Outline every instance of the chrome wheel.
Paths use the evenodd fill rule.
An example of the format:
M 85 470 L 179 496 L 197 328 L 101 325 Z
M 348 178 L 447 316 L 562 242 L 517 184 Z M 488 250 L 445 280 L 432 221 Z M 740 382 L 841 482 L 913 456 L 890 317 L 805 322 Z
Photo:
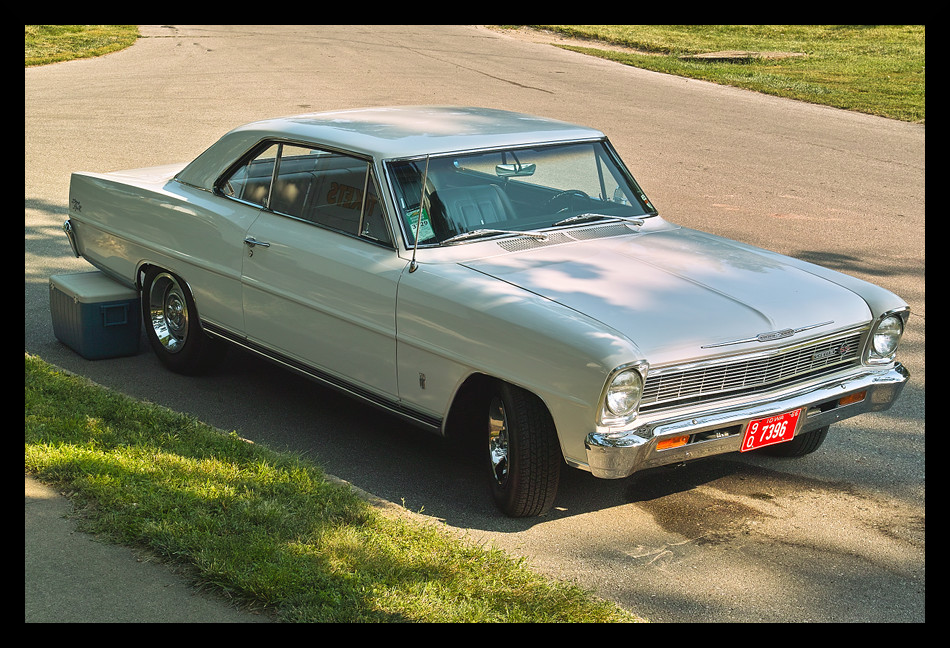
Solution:
M 149 290 L 148 297 L 147 325 L 150 325 L 155 337 L 165 350 L 170 353 L 178 353 L 184 346 L 187 340 L 189 329 L 189 314 L 186 297 L 183 289 L 175 278 L 171 274 L 163 272 L 157 275 L 152 282 Z
M 161 362 L 171 370 L 184 375 L 197 375 L 208 369 L 221 359 L 226 351 L 226 346 L 221 340 L 212 338 L 204 333 L 194 299 L 186 282 L 164 269 L 152 266 L 145 270 L 142 277 L 141 300 L 142 315 L 149 344 Z
M 496 396 L 491 401 L 489 411 L 489 456 L 491 470 L 496 483 L 503 486 L 507 480 L 509 469 L 509 443 L 508 424 L 504 404 L 501 399 Z

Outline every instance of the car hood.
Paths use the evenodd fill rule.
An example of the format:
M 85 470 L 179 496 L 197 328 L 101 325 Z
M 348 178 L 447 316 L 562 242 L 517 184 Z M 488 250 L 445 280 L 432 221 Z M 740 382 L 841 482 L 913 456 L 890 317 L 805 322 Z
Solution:
M 783 256 L 693 230 L 679 228 L 657 232 L 539 247 L 532 250 L 466 262 L 466 266 L 518 286 L 591 317 L 627 336 L 653 364 L 697 358 L 728 351 L 765 349 L 768 343 L 756 342 L 706 349 L 702 348 L 784 329 L 795 329 L 833 321 L 797 335 L 801 338 L 830 332 L 868 322 L 871 312 L 863 299 L 845 287 L 809 271 L 808 265 Z M 788 344 L 787 339 L 772 344 Z

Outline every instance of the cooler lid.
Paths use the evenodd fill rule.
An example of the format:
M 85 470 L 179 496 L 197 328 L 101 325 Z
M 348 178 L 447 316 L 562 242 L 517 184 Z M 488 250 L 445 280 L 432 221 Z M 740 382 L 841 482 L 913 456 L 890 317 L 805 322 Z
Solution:
M 54 275 L 50 277 L 50 286 L 55 288 L 83 303 L 94 303 L 135 299 L 139 298 L 137 291 L 115 281 L 99 271 Z

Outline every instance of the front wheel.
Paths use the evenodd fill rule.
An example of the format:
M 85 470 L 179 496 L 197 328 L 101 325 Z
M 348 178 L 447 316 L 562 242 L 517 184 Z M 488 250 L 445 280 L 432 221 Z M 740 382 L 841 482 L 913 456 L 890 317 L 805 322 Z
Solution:
M 795 436 L 789 441 L 768 446 L 762 449 L 767 454 L 780 457 L 801 457 L 816 451 L 823 443 L 829 431 L 829 425 L 824 427 Z
M 224 349 L 222 342 L 209 338 L 200 327 L 193 298 L 186 285 L 175 275 L 159 268 L 151 268 L 144 276 L 141 300 L 147 338 L 153 350 L 164 365 L 175 372 L 190 375 L 200 373 L 221 357 Z
M 541 400 L 520 388 L 502 383 L 494 389 L 489 400 L 488 415 L 488 460 L 492 493 L 497 506 L 507 515 L 513 517 L 525 517 L 541 515 L 552 507 L 557 491 L 562 461 L 558 439 L 551 416 Z

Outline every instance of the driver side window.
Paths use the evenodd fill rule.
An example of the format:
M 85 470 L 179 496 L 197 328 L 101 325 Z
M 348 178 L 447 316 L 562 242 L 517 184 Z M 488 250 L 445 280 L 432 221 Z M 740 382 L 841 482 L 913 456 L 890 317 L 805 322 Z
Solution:
M 302 145 L 279 143 L 267 147 L 217 184 L 224 195 L 339 232 L 371 240 L 388 246 L 392 246 L 392 239 L 378 195 L 378 191 L 371 163 L 364 159 Z

